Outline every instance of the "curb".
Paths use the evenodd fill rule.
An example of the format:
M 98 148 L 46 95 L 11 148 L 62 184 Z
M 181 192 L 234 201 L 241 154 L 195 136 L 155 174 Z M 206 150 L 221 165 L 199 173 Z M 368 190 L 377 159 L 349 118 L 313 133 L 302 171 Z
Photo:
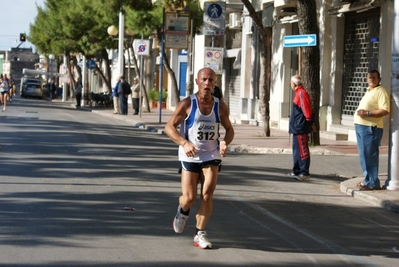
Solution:
M 392 212 L 399 213 L 399 202 L 397 199 L 397 195 L 389 198 L 389 194 L 394 194 L 398 191 L 383 190 L 365 191 L 361 191 L 357 189 L 355 185 L 363 180 L 363 178 L 354 178 L 340 183 L 340 191 L 350 196 L 361 200 L 371 204 L 375 206 L 380 207 Z

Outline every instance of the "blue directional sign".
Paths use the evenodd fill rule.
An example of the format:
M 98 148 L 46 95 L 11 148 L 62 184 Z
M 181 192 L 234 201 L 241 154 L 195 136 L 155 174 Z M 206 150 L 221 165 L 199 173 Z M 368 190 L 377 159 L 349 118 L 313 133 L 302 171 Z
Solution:
M 96 62 L 93 60 L 91 59 L 86 62 L 86 67 L 91 70 L 95 69 L 96 67 Z
M 308 35 L 296 35 L 284 36 L 284 47 L 291 47 L 310 46 L 316 46 L 317 40 L 316 34 L 310 34 Z

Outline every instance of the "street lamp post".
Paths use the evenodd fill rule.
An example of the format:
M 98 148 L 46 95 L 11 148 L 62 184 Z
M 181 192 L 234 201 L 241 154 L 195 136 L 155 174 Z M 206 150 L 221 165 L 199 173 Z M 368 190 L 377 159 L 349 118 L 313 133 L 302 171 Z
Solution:
M 124 44 L 124 11 L 123 6 L 121 6 L 119 16 L 119 26 L 118 45 L 118 52 L 119 74 L 117 75 L 124 75 Z
M 107 30 L 108 34 L 112 36 L 116 36 L 118 33 L 118 62 L 117 75 L 120 75 L 118 76 L 124 75 L 124 24 L 124 12 L 123 5 L 120 9 L 119 18 L 119 30 L 113 25 L 109 26 Z

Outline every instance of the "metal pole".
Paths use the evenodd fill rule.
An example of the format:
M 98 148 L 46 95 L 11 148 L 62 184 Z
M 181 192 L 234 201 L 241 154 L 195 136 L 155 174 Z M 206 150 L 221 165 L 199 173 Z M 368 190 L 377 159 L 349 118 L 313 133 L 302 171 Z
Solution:
M 164 24 L 165 12 L 165 8 L 163 8 L 162 28 L 161 41 L 161 45 L 160 70 L 160 87 L 159 92 L 160 90 L 159 105 L 159 123 L 161 123 L 162 111 L 162 97 L 163 79 L 163 72 L 164 66 L 163 62 L 164 48 Z M 180 96 L 175 96 L 178 97 Z
M 62 102 L 64 102 L 66 101 L 67 87 L 67 78 L 65 77 L 63 77 L 63 85 L 62 98 Z M 67 59 L 66 52 L 64 52 L 63 61 L 63 66 L 65 70 L 65 74 L 63 75 L 67 76 L 69 72 L 67 65 Z
M 140 69 L 139 92 L 139 115 L 141 118 L 142 110 L 142 94 L 143 76 L 143 64 L 144 66 L 143 59 L 143 55 L 140 55 Z M 143 39 L 143 34 L 142 32 L 141 39 L 142 41 Z
M 119 16 L 119 27 L 118 34 L 119 32 L 118 39 L 118 69 L 119 73 L 118 74 L 119 76 L 124 75 L 124 46 L 123 48 L 124 40 L 124 11 L 123 6 L 121 6 Z
M 188 51 L 188 55 L 187 59 L 188 61 L 187 65 L 186 80 L 186 96 L 189 96 L 193 91 L 192 71 L 191 70 L 192 66 L 192 62 L 193 56 L 192 58 L 193 42 L 193 29 L 194 21 L 192 18 L 190 28 L 190 34 Z
M 52 94 L 51 90 L 52 88 L 53 78 L 54 80 L 53 75 L 53 54 L 50 54 L 49 59 L 50 74 L 50 78 L 51 82 L 49 85 L 49 98 L 51 102 L 52 100 Z M 55 85 L 55 80 L 54 83 Z
M 393 75 L 391 75 L 391 117 L 390 134 L 389 163 L 390 161 L 389 168 L 388 182 L 387 189 L 390 190 L 399 190 L 399 145 L 399 131 L 398 133 L 399 125 L 399 57 L 399 1 L 394 1 L 393 30 L 392 28 L 393 33 L 392 48 L 392 52 L 391 71 Z
M 85 107 L 85 98 L 88 99 L 88 93 L 87 95 L 88 90 L 86 89 L 88 89 L 86 85 L 87 77 L 86 57 L 87 56 L 83 56 L 82 65 L 82 82 L 81 80 L 82 86 L 82 96 L 83 96 L 81 100 L 81 106 Z
M 47 58 L 47 65 L 46 80 L 46 86 L 49 91 L 50 94 L 50 85 L 49 80 L 50 64 L 50 55 L 48 55 Z

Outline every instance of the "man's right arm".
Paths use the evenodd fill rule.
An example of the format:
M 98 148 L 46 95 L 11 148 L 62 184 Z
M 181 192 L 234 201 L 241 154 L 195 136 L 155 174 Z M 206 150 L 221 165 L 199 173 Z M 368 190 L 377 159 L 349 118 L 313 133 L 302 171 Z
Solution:
M 177 127 L 184 121 L 187 116 L 187 110 L 189 109 L 190 105 L 190 98 L 183 99 L 185 100 L 180 101 L 176 108 L 172 116 L 167 123 L 165 127 L 165 131 L 166 135 L 170 137 L 176 144 L 183 146 L 188 140 L 181 136 L 179 132 L 177 131 Z

